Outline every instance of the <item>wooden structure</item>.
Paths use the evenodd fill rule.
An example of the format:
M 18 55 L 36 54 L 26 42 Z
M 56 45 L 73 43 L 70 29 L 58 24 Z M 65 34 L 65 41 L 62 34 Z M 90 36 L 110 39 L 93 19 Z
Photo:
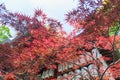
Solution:
M 101 63 L 102 65 L 100 67 L 101 70 L 105 70 L 107 66 L 106 62 L 102 59 L 99 60 L 99 58 L 103 57 L 102 56 L 97 49 L 94 49 L 90 52 L 86 52 L 85 54 L 81 55 L 79 55 L 76 59 L 71 62 L 70 60 L 70 62 L 68 61 L 61 64 L 59 64 L 57 65 L 57 69 L 55 69 L 43 70 L 38 76 L 40 80 L 50 80 L 55 78 L 56 79 L 57 77 L 57 80 L 65 80 L 67 77 L 67 80 L 78 80 L 85 79 L 90 80 L 89 77 L 89 75 L 87 71 L 89 71 L 90 74 L 95 77 L 96 76 L 98 75 L 96 67 L 96 65 L 94 65 L 94 61 L 96 60 L 97 62 L 97 58 Z M 107 74 L 109 75 L 113 75 L 108 71 Z M 113 80 L 115 79 L 111 76 L 110 79 Z

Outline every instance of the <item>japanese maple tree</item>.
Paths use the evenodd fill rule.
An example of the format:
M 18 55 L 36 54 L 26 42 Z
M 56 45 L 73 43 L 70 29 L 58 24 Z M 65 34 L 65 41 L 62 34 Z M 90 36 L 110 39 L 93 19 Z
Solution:
M 66 21 L 68 22 L 75 27 L 74 33 L 80 30 L 84 30 L 83 31 L 79 36 L 81 41 L 81 38 L 84 39 L 84 43 L 83 45 L 85 49 L 88 47 L 90 47 L 87 49 L 93 49 L 91 48 L 96 47 L 102 49 L 109 50 L 113 51 L 112 56 L 113 63 L 115 63 L 116 56 L 115 58 L 116 53 L 115 53 L 116 51 L 119 47 L 119 35 L 116 35 L 118 31 L 120 26 L 119 27 L 120 19 L 120 0 L 89 0 L 79 0 L 79 4 L 78 8 L 72 11 L 67 14 Z M 111 36 L 109 34 L 110 29 L 111 31 L 111 27 L 116 27 L 115 33 Z M 118 61 L 119 63 L 119 59 L 118 57 Z M 103 72 L 102 76 L 103 78 L 103 74 L 104 74 Z M 107 70 L 109 68 L 108 66 Z M 112 66 L 111 64 L 110 66 Z M 105 71 L 106 73 L 106 70 Z
M 45 15 L 41 10 L 35 10 L 34 16 L 32 17 L 27 16 L 22 14 L 9 12 L 2 3 L 0 6 L 0 11 L 2 11 L 0 14 L 0 24 L 5 25 L 10 25 L 15 28 L 18 32 L 18 36 L 11 42 L 10 43 L 0 44 L 0 75 L 1 76 L 5 77 L 6 80 L 16 80 L 21 78 L 24 79 L 37 80 L 36 75 L 40 73 L 43 67 L 47 69 L 53 68 L 56 69 L 57 67 L 55 64 L 63 63 L 64 61 L 69 62 L 70 60 L 70 62 L 78 57 L 78 55 L 86 55 L 85 52 L 90 51 L 94 48 L 102 49 L 111 51 L 112 57 L 112 64 L 110 64 L 106 70 L 100 72 L 99 68 L 98 73 L 98 77 L 93 78 L 90 73 L 91 72 L 87 71 L 91 77 L 91 80 L 97 79 L 101 80 L 104 78 L 105 79 L 109 78 L 106 76 L 104 77 L 105 72 L 110 68 L 112 67 L 111 71 L 113 70 L 114 64 L 119 65 L 119 58 L 116 62 L 114 59 L 115 52 L 119 47 L 119 40 L 120 36 L 118 34 L 116 37 L 116 33 L 119 29 L 116 30 L 115 34 L 111 36 L 109 35 L 111 28 L 115 25 L 120 23 L 120 0 L 79 0 L 79 3 L 78 8 L 66 14 L 66 21 L 70 23 L 74 28 L 73 32 L 69 35 L 67 36 L 65 32 L 62 30 L 62 26 L 61 23 L 56 20 L 47 17 L 46 13 Z M 98 69 L 99 67 L 100 63 L 99 61 L 94 59 L 93 63 L 99 63 L 99 64 L 96 65 Z M 109 60 L 110 59 L 105 56 L 101 57 L 107 60 Z M 83 31 L 78 35 L 75 35 L 81 30 Z M 24 76 L 29 74 L 29 77 Z M 78 66 L 82 66 L 85 64 L 82 64 Z M 23 75 L 22 78 L 18 76 Z M 119 69 L 116 66 L 115 69 Z M 73 68 L 76 69 L 76 67 Z M 117 76 L 118 77 L 116 74 L 115 77 Z

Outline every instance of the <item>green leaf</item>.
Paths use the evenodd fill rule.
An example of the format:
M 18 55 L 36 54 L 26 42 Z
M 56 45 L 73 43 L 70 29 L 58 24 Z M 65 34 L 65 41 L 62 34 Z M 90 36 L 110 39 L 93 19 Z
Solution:
M 4 43 L 3 42 L 11 37 L 10 30 L 9 28 L 3 25 L 1 25 L 0 28 L 0 43 Z
M 115 35 L 119 35 L 120 33 L 120 22 L 118 22 L 110 28 L 109 33 L 110 36 Z

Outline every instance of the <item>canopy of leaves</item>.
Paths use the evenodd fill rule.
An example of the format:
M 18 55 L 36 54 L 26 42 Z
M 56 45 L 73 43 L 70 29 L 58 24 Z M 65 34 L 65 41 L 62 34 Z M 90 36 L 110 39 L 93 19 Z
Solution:
M 13 74 L 18 75 L 29 73 L 30 77 L 31 80 L 33 80 L 34 77 L 35 79 L 35 75 L 39 73 L 42 69 L 44 67 L 47 69 L 51 68 L 51 64 L 53 69 L 57 67 L 53 64 L 58 64 L 63 62 L 60 61 L 67 60 L 71 61 L 75 59 L 76 59 L 77 56 L 83 54 L 87 51 L 90 51 L 95 47 L 102 49 L 113 51 L 120 47 L 120 45 L 116 43 L 119 42 L 120 38 L 119 36 L 109 36 L 109 28 L 111 32 L 115 31 L 110 27 L 115 27 L 117 24 L 114 26 L 114 23 L 116 23 L 120 21 L 120 0 L 105 0 L 105 2 L 102 2 L 102 0 L 79 0 L 79 3 L 78 8 L 68 13 L 66 17 L 66 21 L 70 23 L 71 25 L 75 27 L 75 30 L 68 36 L 66 36 L 66 33 L 62 30 L 62 26 L 61 23 L 56 20 L 49 18 L 40 10 L 35 10 L 34 16 L 32 17 L 27 16 L 22 14 L 9 12 L 2 3 L 0 6 L 0 11 L 2 11 L 0 14 L 0 24 L 9 25 L 10 25 L 19 31 L 18 37 L 15 38 L 11 43 L 1 44 L 0 45 L 0 66 L 1 76 L 5 75 L 6 80 L 10 78 L 14 78 Z M 81 28 L 83 31 L 80 35 L 75 35 Z M 8 37 L 9 35 L 9 30 L 7 33 Z M 113 45 L 117 46 L 115 47 L 115 49 Z

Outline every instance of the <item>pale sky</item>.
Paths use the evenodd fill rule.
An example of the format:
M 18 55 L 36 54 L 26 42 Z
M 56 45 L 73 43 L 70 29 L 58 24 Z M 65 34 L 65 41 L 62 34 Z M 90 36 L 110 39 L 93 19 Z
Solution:
M 70 26 L 71 25 L 66 24 L 64 20 L 65 19 L 65 15 L 63 14 L 65 14 L 71 10 L 77 7 L 77 0 L 0 0 L 0 3 L 5 3 L 7 9 L 13 12 L 18 12 L 28 15 L 32 16 L 35 9 L 39 9 L 39 8 L 43 10 L 43 12 L 47 14 L 49 18 L 50 17 L 56 19 L 62 23 L 64 28 L 64 31 L 65 29 L 68 33 L 73 30 L 72 29 Z

